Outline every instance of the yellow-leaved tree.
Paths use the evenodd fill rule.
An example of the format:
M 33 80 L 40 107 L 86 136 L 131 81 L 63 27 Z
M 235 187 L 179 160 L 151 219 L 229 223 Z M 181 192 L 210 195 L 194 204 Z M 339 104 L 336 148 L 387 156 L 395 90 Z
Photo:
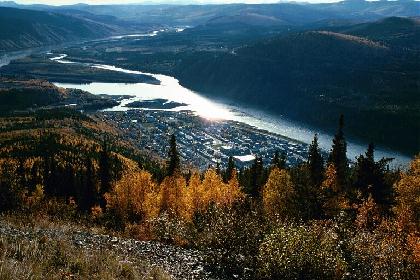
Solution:
M 202 187 L 204 192 L 203 201 L 204 205 L 207 206 L 211 203 L 219 204 L 219 202 L 221 199 L 223 186 L 222 185 L 224 184 L 222 179 L 220 175 L 213 169 L 209 169 L 204 173 L 204 178 L 202 182 Z
M 188 219 L 191 219 L 195 213 L 199 212 L 201 213 L 205 212 L 212 203 L 219 207 L 231 207 L 234 203 L 243 199 L 244 195 L 240 188 L 237 176 L 235 171 L 232 172 L 232 176 L 228 183 L 224 183 L 222 178 L 213 168 L 206 171 L 202 182 L 198 173 L 194 173 L 191 177 L 188 185 L 186 198 L 185 202 L 188 210 Z
M 396 183 L 394 187 L 396 195 L 396 205 L 393 210 L 395 214 L 399 230 L 404 231 L 419 231 L 420 225 L 420 154 L 411 162 L 410 169 L 406 172 L 401 174 L 401 179 Z
M 206 205 L 205 203 L 207 194 L 205 192 L 202 183 L 201 185 L 201 180 L 200 175 L 198 172 L 194 172 L 191 177 L 189 181 L 188 187 L 187 189 L 186 206 L 188 210 L 188 219 L 191 220 L 195 212 L 204 212 L 206 209 Z
M 236 169 L 234 169 L 231 174 L 231 178 L 226 186 L 226 189 L 224 197 L 225 200 L 224 204 L 226 205 L 231 206 L 236 202 L 241 200 L 245 197 L 240 187 Z
M 347 209 L 350 207 L 348 201 L 345 197 L 343 193 L 341 193 L 339 184 L 337 176 L 337 172 L 334 164 L 328 164 L 325 173 L 325 178 L 321 186 L 324 201 L 323 204 L 324 211 L 327 216 L 335 216 L 343 209 Z
M 180 175 L 174 174 L 176 175 L 166 177 L 160 185 L 160 212 L 167 212 L 171 216 L 180 217 L 184 218 L 188 216 L 188 211 L 186 205 L 186 182 L 184 178 Z
M 375 202 L 371 195 L 369 194 L 368 198 L 363 200 L 363 201 L 357 208 L 357 215 L 355 221 L 356 226 L 360 229 L 371 230 L 373 229 L 380 224 L 381 220 L 380 210 L 378 206 Z
M 108 210 L 112 210 L 123 222 L 139 222 L 157 212 L 156 208 L 158 207 L 157 201 L 150 201 L 157 198 L 153 195 L 156 191 L 156 186 L 152 179 L 151 173 L 141 170 L 124 174 L 120 180 L 115 183 L 111 192 L 106 194 L 105 195 Z
M 293 183 L 290 175 L 287 170 L 283 169 L 275 168 L 271 170 L 271 171 L 267 182 L 263 189 L 263 201 L 264 211 L 267 217 L 272 220 L 286 220 L 284 219 L 292 218 L 295 212 L 294 209 L 293 200 L 295 193 Z

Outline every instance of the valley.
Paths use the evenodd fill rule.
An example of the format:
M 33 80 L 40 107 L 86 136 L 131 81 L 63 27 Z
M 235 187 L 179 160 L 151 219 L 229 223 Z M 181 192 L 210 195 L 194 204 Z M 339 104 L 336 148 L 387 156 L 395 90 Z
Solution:
M 363 133 L 367 128 L 371 128 L 378 118 L 386 117 L 387 112 L 379 107 L 372 111 L 372 105 L 365 102 L 376 102 L 375 98 L 361 99 L 343 94 L 329 93 L 327 89 L 320 90 L 324 93 L 315 96 L 306 94 L 300 97 L 289 98 L 288 104 L 279 105 L 275 111 L 272 106 L 282 103 L 283 97 L 275 97 L 267 99 L 254 98 L 245 91 L 241 91 L 248 101 L 244 102 L 243 97 L 236 97 L 237 88 L 227 88 L 228 83 L 215 81 L 209 90 L 203 89 L 215 75 L 222 75 L 226 78 L 235 75 L 223 73 L 209 75 L 207 80 L 200 80 L 197 94 L 179 84 L 184 85 L 191 75 L 184 77 L 182 73 L 180 82 L 167 75 L 179 76 L 180 62 L 185 66 L 183 71 L 192 67 L 186 62 L 198 55 L 203 55 L 191 65 L 196 64 L 213 53 L 216 60 L 221 56 L 235 56 L 246 51 L 236 46 L 243 41 L 230 40 L 230 45 L 219 44 L 220 35 L 196 40 L 186 39 L 200 31 L 167 29 L 160 31 L 129 35 L 97 40 L 58 49 L 55 53 L 45 52 L 14 61 L 0 70 L 3 74 L 12 76 L 16 73 L 24 73 L 28 77 L 46 79 L 68 88 L 78 88 L 99 95 L 103 94 L 132 96 L 124 100 L 117 110 L 127 110 L 137 102 L 137 108 L 154 109 L 143 101 L 163 98 L 179 104 L 168 110 L 188 110 L 208 119 L 236 121 L 277 134 L 308 145 L 316 131 L 319 135 L 321 148 L 327 153 L 337 121 L 335 116 L 353 109 L 352 116 L 347 122 L 348 130 L 350 134 L 349 157 L 353 161 L 365 148 L 367 141 L 377 140 L 379 145 L 378 156 L 395 158 L 394 165 L 404 165 L 409 161 L 410 147 L 416 149 L 418 137 L 415 133 L 402 139 L 398 136 L 418 127 L 415 116 L 417 103 L 412 103 L 411 108 L 406 105 L 393 107 L 392 114 L 398 114 L 399 118 L 392 119 L 395 125 L 387 126 L 386 134 L 380 126 L 369 130 L 369 134 Z M 263 154 L 268 163 L 275 150 L 286 152 L 293 158 L 294 152 L 278 145 L 261 149 L 245 149 L 239 156 L 246 154 Z M 226 159 L 221 161 L 213 156 L 221 151 L 216 149 L 200 164 L 201 168 L 218 163 L 223 166 L 227 163 Z M 303 112 L 312 118 L 317 117 L 318 121 L 308 119 L 298 112 Z M 324 107 L 323 114 L 311 112 Z M 165 155 L 165 147 L 159 147 L 160 154 Z M 290 80 L 284 79 L 284 85 L 290 84 Z M 357 114 L 354 114 L 353 106 L 357 106 Z M 145 146 L 152 146 L 154 142 L 148 142 Z M 397 150 L 392 153 L 388 145 Z M 283 92 L 292 91 L 286 87 Z M 264 100 L 270 102 L 268 108 Z M 187 141 L 188 145 L 193 145 L 192 141 Z M 337 101 L 341 104 L 335 108 Z M 396 140 L 390 144 L 395 135 Z M 180 39 L 188 41 L 180 43 Z M 306 110 L 298 109 L 306 106 Z M 324 36 L 320 33 L 314 36 Z M 105 63 L 115 63 L 112 66 Z M 197 75 L 202 70 L 196 70 Z M 190 84 L 193 89 L 196 84 Z M 285 105 L 288 111 L 283 111 Z M 365 118 L 362 123 L 359 118 Z M 305 152 L 303 146 L 300 152 Z M 313 104 L 308 108 L 307 103 Z M 163 87 L 158 85 L 163 82 Z M 363 100 L 364 105 L 359 104 Z
M 411 0 L 385 1 L 346 0 L 334 3 L 285 2 L 261 4 L 182 2 L 133 4 L 112 0 L 107 4 L 85 0 L 78 4 L 61 5 L 42 0 L 27 4 L 0 1 L 0 279 L 113 279 L 140 280 L 195 279 L 252 280 L 301 279 L 417 279 L 420 261 L 420 203 L 420 2 Z
M 420 70 L 417 62 L 420 58 L 419 43 L 420 26 L 416 11 L 418 3 L 412 2 L 406 3 L 392 2 L 374 3 L 361 1 L 358 5 L 347 2 L 325 5 L 306 5 L 302 6 L 290 4 L 245 6 L 241 4 L 235 5 L 193 6 L 115 6 L 115 16 L 110 16 L 111 6 L 55 8 L 47 6 L 29 6 L 38 17 L 46 11 L 64 14 L 74 20 L 88 19 L 95 24 L 100 24 L 107 32 L 96 32 L 95 39 L 80 33 L 79 40 L 85 40 L 77 43 L 53 47 L 55 54 L 64 53 L 69 56 L 60 63 L 54 63 L 50 55 L 40 53 L 14 61 L 1 70 L 3 76 L 23 75 L 27 77 L 71 84 L 99 82 L 116 83 L 158 83 L 152 76 L 79 65 L 109 65 L 128 70 L 167 75 L 176 78 L 181 85 L 211 99 L 261 112 L 276 118 L 285 118 L 329 135 L 334 135 L 339 115 L 352 116 L 346 119 L 346 132 L 351 139 L 366 146 L 368 142 L 373 142 L 387 150 L 394 150 L 407 156 L 413 156 L 419 149 L 419 105 L 418 99 Z M 347 18 L 336 15 L 346 11 L 350 13 Z M 24 11 L 17 13 L 16 19 L 24 15 Z M 143 17 L 135 18 L 132 13 L 137 13 Z M 91 26 L 82 25 L 84 29 L 91 30 Z M 360 150 L 350 155 L 352 160 Z M 78 63 L 65 63 L 66 59 Z
M 321 128 L 332 135 L 336 126 L 336 117 L 342 113 L 353 116 L 347 120 L 347 131 L 351 137 L 366 142 L 371 141 L 391 149 L 396 149 L 408 155 L 415 153 L 418 148 L 418 134 L 411 131 L 418 131 L 418 102 L 414 102 L 419 91 L 418 69 L 419 52 L 415 49 L 401 49 L 394 40 L 390 43 L 380 43 L 360 37 L 342 36 L 338 33 L 330 32 L 299 32 L 291 34 L 281 32 L 277 35 L 263 35 L 259 40 L 263 41 L 254 45 L 252 36 L 236 39 L 224 34 L 200 37 L 208 29 L 194 28 L 175 34 L 162 34 L 156 37 L 96 44 L 86 49 L 71 48 L 66 50 L 71 60 L 83 59 L 97 63 L 112 64 L 122 68 L 169 75 L 177 78 L 180 82 L 184 86 L 212 98 L 219 98 L 305 123 L 316 128 Z M 416 20 L 407 20 L 402 24 L 408 26 L 406 31 L 411 41 L 418 37 L 418 24 Z M 376 121 L 385 119 L 390 121 L 386 126 Z M 393 38 L 401 31 L 395 30 L 388 38 Z M 240 34 L 249 34 L 241 30 Z M 96 60 L 90 60 L 94 54 Z M 225 43 L 226 37 L 231 39 Z

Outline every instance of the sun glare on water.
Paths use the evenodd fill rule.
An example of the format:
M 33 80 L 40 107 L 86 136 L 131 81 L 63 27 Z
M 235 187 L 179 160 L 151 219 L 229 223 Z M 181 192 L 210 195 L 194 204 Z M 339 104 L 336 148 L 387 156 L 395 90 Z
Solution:
M 232 112 L 227 108 L 212 101 L 180 85 L 178 80 L 169 76 L 158 74 L 147 73 L 139 71 L 124 69 L 109 65 L 95 65 L 92 67 L 96 68 L 133 74 L 144 75 L 151 76 L 160 81 L 160 85 L 146 84 L 138 84 L 138 91 L 134 92 L 133 93 L 142 99 L 165 98 L 172 101 L 188 104 L 188 106 L 182 106 L 175 109 L 175 111 L 184 110 L 190 110 L 200 116 L 209 120 L 231 120 L 234 116 Z

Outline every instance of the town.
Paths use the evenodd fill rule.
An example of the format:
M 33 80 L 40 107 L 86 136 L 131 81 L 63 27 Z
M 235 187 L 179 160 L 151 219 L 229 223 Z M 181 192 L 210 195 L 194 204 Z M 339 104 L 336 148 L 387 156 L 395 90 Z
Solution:
M 232 121 L 213 121 L 202 118 L 187 110 L 179 111 L 137 109 L 124 111 L 104 111 L 96 114 L 100 119 L 115 126 L 124 132 L 122 136 L 140 148 L 165 158 L 167 154 L 169 136 L 175 134 L 179 151 L 183 164 L 204 170 L 210 166 L 216 166 L 225 167 L 230 156 L 234 158 L 237 166 L 241 168 L 251 164 L 255 157 L 259 156 L 263 158 L 264 163 L 268 164 L 272 159 L 276 151 L 287 155 L 287 164 L 292 165 L 301 162 L 306 158 L 307 144 L 265 131 L 246 124 Z

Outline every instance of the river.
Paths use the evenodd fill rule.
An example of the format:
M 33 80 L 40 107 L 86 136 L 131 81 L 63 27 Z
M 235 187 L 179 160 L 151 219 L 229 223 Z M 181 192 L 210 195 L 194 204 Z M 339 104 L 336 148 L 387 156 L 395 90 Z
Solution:
M 87 91 L 93 94 L 124 95 L 130 95 L 134 97 L 125 100 L 118 106 L 108 110 L 115 110 L 122 111 L 130 109 L 124 105 L 134 101 L 151 100 L 161 98 L 180 103 L 187 104 L 170 110 L 191 110 L 201 117 L 212 120 L 230 120 L 248 124 L 248 125 L 274 133 L 309 144 L 312 140 L 315 133 L 318 133 L 320 147 L 325 151 L 330 150 L 333 136 L 324 132 L 310 128 L 301 123 L 289 120 L 279 116 L 274 116 L 258 110 L 243 107 L 209 99 L 180 85 L 177 79 L 167 75 L 148 73 L 120 68 L 112 65 L 94 64 L 86 64 L 87 67 L 91 67 L 133 74 L 144 75 L 148 75 L 153 77 L 160 81 L 160 84 L 135 83 L 131 84 L 119 83 L 104 83 L 76 84 L 54 83 L 58 86 L 68 88 L 75 88 Z M 403 154 L 379 147 L 376 150 L 376 158 L 389 157 L 394 159 L 392 166 L 406 167 L 411 159 Z M 348 142 L 348 156 L 350 160 L 354 160 L 359 155 L 365 152 L 368 143 L 359 143 L 351 139 Z M 63 54 L 50 59 L 60 63 L 72 63 L 71 61 L 63 59 L 67 56 Z

